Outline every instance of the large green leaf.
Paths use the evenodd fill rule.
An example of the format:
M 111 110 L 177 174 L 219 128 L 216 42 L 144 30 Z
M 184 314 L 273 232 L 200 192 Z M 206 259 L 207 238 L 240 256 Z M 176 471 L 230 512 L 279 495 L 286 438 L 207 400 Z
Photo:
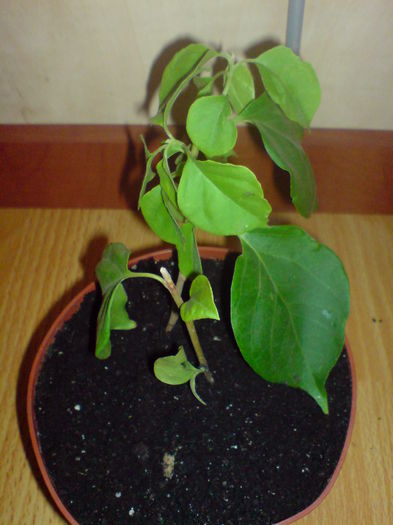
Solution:
M 190 289 L 190 299 L 186 302 L 182 304 L 180 311 L 182 320 L 186 322 L 207 318 L 219 320 L 219 315 L 214 301 L 212 289 L 208 279 L 205 275 L 198 275 L 192 282 Z
M 249 67 L 244 63 L 240 63 L 233 67 L 228 94 L 228 98 L 234 110 L 238 113 L 255 97 L 255 92 L 254 81 Z
M 120 243 L 115 243 L 109 245 L 104 251 L 101 259 L 96 268 L 96 274 L 102 290 L 103 298 L 97 321 L 97 330 L 95 355 L 102 360 L 110 356 L 111 352 L 110 334 L 112 329 L 133 329 L 137 324 L 129 318 L 125 308 L 127 300 L 126 294 L 122 285 L 122 281 L 133 275 L 128 268 L 128 261 L 130 253 L 125 246 Z
M 299 123 L 302 127 L 309 127 L 312 119 L 320 103 L 321 93 L 319 82 L 315 72 L 311 64 L 303 61 L 294 53 L 288 48 L 284 46 L 278 46 L 263 53 L 254 60 L 258 67 L 266 90 L 275 103 L 279 105 L 288 118 Z
M 264 198 L 261 186 L 253 173 L 246 167 L 212 161 L 196 161 L 189 158 L 185 165 L 178 189 L 178 204 L 181 211 L 195 226 L 209 232 L 219 235 L 235 235 L 261 227 L 265 226 L 271 210 L 269 203 Z
M 277 226 L 243 234 L 241 238 L 243 253 L 236 262 L 231 294 L 231 320 L 236 340 L 245 359 L 256 372 L 267 380 L 304 389 L 315 399 L 324 412 L 328 413 L 328 407 L 325 383 L 329 373 L 336 362 L 343 348 L 345 324 L 349 311 L 349 285 L 342 263 L 330 249 L 314 240 L 296 226 Z
M 237 130 L 235 122 L 230 119 L 232 113 L 232 109 L 226 96 L 222 95 L 213 95 L 199 98 L 193 102 L 189 109 L 187 117 L 186 126 L 187 132 L 192 142 L 208 157 L 215 157 L 227 154 L 235 146 L 237 138 Z
M 279 167 L 289 172 L 291 177 L 291 198 L 298 211 L 304 216 L 308 217 L 317 207 L 317 202 L 315 180 L 310 162 L 301 144 L 303 136 L 303 129 L 297 124 L 287 118 L 276 104 L 264 93 L 249 104 L 238 116 L 238 120 L 251 123 L 256 126 L 260 133 L 267 153 Z
M 164 101 L 173 90 L 179 82 L 193 70 L 203 57 L 209 50 L 204 44 L 194 43 L 189 45 L 177 52 L 167 65 L 163 73 L 159 93 L 159 101 L 161 105 Z

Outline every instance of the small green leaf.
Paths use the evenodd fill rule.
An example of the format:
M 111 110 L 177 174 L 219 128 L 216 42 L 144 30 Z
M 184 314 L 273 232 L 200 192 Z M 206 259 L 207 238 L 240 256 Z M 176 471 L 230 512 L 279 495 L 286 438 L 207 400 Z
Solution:
M 222 95 L 200 97 L 192 103 L 189 109 L 187 117 L 186 126 L 187 132 L 192 142 L 208 157 L 213 157 L 227 154 L 235 146 L 237 138 L 237 130 L 235 122 L 231 120 L 232 110 L 226 96 Z
M 255 90 L 253 77 L 248 66 L 244 63 L 240 63 L 233 67 L 228 94 L 228 98 L 236 113 L 239 113 L 255 96 Z
M 275 103 L 279 105 L 288 118 L 298 123 L 302 126 L 308 128 L 315 113 L 320 103 L 321 93 L 319 82 L 316 74 L 311 64 L 305 62 L 288 48 L 284 46 L 278 46 L 263 53 L 253 61 L 257 64 L 266 90 Z
M 349 285 L 342 263 L 330 249 L 314 240 L 301 229 L 294 226 L 277 226 L 242 234 L 241 239 L 243 252 L 236 262 L 231 292 L 231 321 L 235 337 L 244 358 L 255 371 L 265 379 L 277 383 L 282 383 L 305 390 L 315 399 L 326 414 L 328 410 L 325 383 L 343 348 L 346 321 L 349 311 Z
M 186 322 L 207 318 L 219 320 L 219 315 L 214 301 L 213 294 L 208 278 L 204 275 L 198 275 L 192 282 L 190 289 L 190 299 L 181 306 L 180 312 L 182 320 Z
M 136 322 L 130 319 L 126 310 L 127 296 L 122 284 L 120 283 L 111 289 L 104 295 L 102 304 L 97 319 L 97 328 L 96 347 L 95 354 L 98 359 L 107 359 L 111 354 L 111 349 L 110 336 L 111 330 L 128 330 L 136 328 Z
M 152 181 L 156 174 L 152 168 L 152 164 L 156 156 L 162 151 L 163 151 L 165 146 L 160 146 L 155 152 L 151 153 L 148 148 L 145 141 L 143 136 L 140 136 L 143 143 L 146 160 L 145 174 L 143 179 L 138 201 L 138 209 L 140 209 L 141 200 L 145 193 L 148 183 Z
M 249 104 L 238 116 L 238 120 L 251 123 L 256 126 L 260 133 L 267 153 L 280 168 L 289 172 L 291 177 L 291 198 L 298 211 L 304 216 L 308 217 L 317 208 L 317 202 L 315 180 L 310 162 L 301 144 L 303 136 L 303 128 L 287 118 L 276 104 L 264 93 Z
M 262 188 L 255 176 L 248 168 L 227 163 L 223 164 L 215 161 L 195 161 L 189 158 L 184 167 L 178 190 L 178 204 L 181 211 L 195 226 L 211 233 L 219 235 L 236 235 L 260 227 L 266 226 L 271 209 L 269 203 L 264 199 Z
M 212 94 L 212 90 L 214 82 L 214 77 L 194 77 L 193 81 L 198 90 L 198 97 L 208 96 Z
M 206 404 L 199 396 L 196 391 L 195 384 L 195 380 L 198 375 L 204 371 L 195 367 L 188 361 L 183 347 L 180 346 L 177 354 L 160 358 L 157 359 L 154 364 L 154 373 L 158 380 L 166 384 L 173 385 L 180 385 L 189 382 L 193 394 L 201 403 Z
M 193 70 L 202 58 L 209 50 L 209 48 L 202 44 L 194 43 L 185 47 L 175 54 L 166 67 L 163 73 L 159 94 L 160 106 L 173 90 L 179 82 Z
M 181 231 L 183 238 L 176 243 L 176 249 L 177 247 L 179 270 L 186 278 L 189 278 L 202 273 L 202 267 L 199 253 L 196 239 L 194 226 L 191 223 L 187 222 L 181 226 Z
M 96 268 L 96 274 L 102 290 L 103 295 L 103 299 L 98 316 L 97 325 L 96 347 L 95 354 L 97 358 L 104 359 L 110 356 L 111 351 L 110 334 L 112 329 L 133 329 L 137 324 L 129 318 L 125 309 L 127 297 L 121 282 L 132 275 L 128 268 L 128 262 L 130 253 L 125 246 L 120 243 L 115 243 L 109 245 L 104 251 L 101 259 Z
M 96 275 L 104 295 L 108 290 L 116 285 L 124 279 L 130 276 L 130 273 L 128 269 L 128 262 L 130 255 L 129 250 L 121 243 L 113 243 L 108 245 L 104 251 L 101 259 L 96 268 Z

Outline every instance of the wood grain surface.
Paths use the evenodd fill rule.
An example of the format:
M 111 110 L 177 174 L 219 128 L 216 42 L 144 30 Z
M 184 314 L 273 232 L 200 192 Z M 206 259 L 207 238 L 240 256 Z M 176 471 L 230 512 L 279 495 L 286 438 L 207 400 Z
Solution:
M 142 145 L 139 135 L 144 134 L 150 149 L 154 149 L 162 138 L 158 129 L 145 126 L 6 126 L 0 126 L 0 206 L 60 207 L 85 208 L 135 208 L 145 164 Z M 320 211 L 344 213 L 393 213 L 393 131 L 335 130 L 316 129 L 305 136 L 304 146 L 310 158 L 316 177 Z M 262 147 L 259 135 L 248 128 L 239 128 L 239 136 L 236 150 L 238 157 L 233 161 L 246 165 L 255 172 L 262 184 L 266 196 L 275 211 L 290 211 L 292 207 L 289 198 L 289 175 L 274 166 Z M 181 127 L 172 131 L 181 136 L 184 132 Z
M 1 418 L 0 433 L 0 523 L 6 525 L 56 525 L 64 522 L 48 499 L 43 489 L 27 436 L 25 402 L 28 373 L 36 350 L 45 333 L 58 314 L 76 292 L 93 279 L 95 266 L 105 245 L 111 241 L 122 241 L 136 253 L 160 246 L 160 242 L 147 228 L 135 213 L 123 210 L 79 209 L 4 209 L 0 210 L 0 350 L 1 354 L 0 385 Z M 352 308 L 347 328 L 347 335 L 354 355 L 357 372 L 358 392 L 357 412 L 352 442 L 340 476 L 327 499 L 311 514 L 299 521 L 299 525 L 351 525 L 355 524 L 382 525 L 393 523 L 393 432 L 393 322 L 393 249 L 393 220 L 392 216 L 318 213 L 307 222 L 292 214 L 273 215 L 274 222 L 305 225 L 308 232 L 334 249 L 342 258 L 350 279 Z M 207 244 L 224 244 L 222 239 L 204 235 L 200 240 Z

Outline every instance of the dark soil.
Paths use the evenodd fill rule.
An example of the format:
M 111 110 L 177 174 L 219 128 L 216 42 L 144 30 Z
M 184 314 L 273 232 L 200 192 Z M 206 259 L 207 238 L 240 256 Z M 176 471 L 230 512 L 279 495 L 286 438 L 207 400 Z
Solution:
M 42 367 L 36 390 L 35 409 L 41 449 L 49 473 L 62 500 L 76 520 L 83 525 L 161 524 L 170 525 L 252 525 L 276 523 L 300 511 L 312 503 L 324 489 L 332 475 L 343 448 L 350 416 L 352 388 L 348 359 L 345 349 L 328 380 L 330 416 L 325 416 L 314 401 L 304 392 L 266 382 L 254 373 L 239 354 L 229 327 L 228 294 L 231 271 L 222 272 L 223 263 L 204 261 L 204 269 L 211 280 L 222 322 L 200 321 L 196 325 L 216 382 L 212 388 L 201 375 L 197 380 L 197 391 L 207 403 L 206 408 L 194 398 L 188 386 L 167 386 L 156 380 L 152 373 L 152 364 L 157 356 L 175 353 L 179 344 L 184 344 L 191 361 L 194 357 L 180 322 L 169 337 L 164 333 L 171 299 L 161 284 L 145 279 L 132 279 L 126 283 L 130 315 L 139 325 L 132 332 L 116 332 L 112 338 L 113 350 L 111 358 L 101 362 L 94 357 L 94 322 L 100 302 L 99 293 L 91 293 L 85 299 L 80 309 L 57 336 Z M 158 273 L 161 264 L 149 260 L 138 267 Z M 233 260 L 228 259 L 224 264 L 226 270 L 233 268 Z M 169 270 L 174 273 L 173 263 L 166 263 Z

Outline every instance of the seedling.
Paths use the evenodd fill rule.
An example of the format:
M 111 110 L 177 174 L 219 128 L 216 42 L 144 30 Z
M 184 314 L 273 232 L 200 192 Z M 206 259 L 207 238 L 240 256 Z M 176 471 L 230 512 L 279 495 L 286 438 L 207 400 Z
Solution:
M 196 229 L 224 236 L 238 236 L 243 250 L 236 261 L 231 288 L 231 324 L 241 353 L 248 364 L 264 379 L 303 389 L 312 396 L 324 412 L 329 413 L 325 383 L 343 348 L 345 324 L 349 311 L 349 285 L 342 263 L 332 251 L 295 226 L 272 226 L 268 224 L 271 208 L 255 175 L 249 168 L 231 162 L 237 140 L 237 125 L 249 124 L 257 128 L 267 153 L 278 166 L 289 173 L 292 202 L 301 215 L 308 217 L 317 207 L 315 183 L 311 165 L 301 143 L 320 102 L 320 86 L 313 68 L 284 46 L 277 46 L 252 59 L 237 60 L 232 54 L 216 51 L 201 44 L 192 44 L 177 52 L 164 71 L 159 92 L 159 110 L 152 122 L 164 128 L 166 138 L 155 151 L 150 151 L 145 143 L 146 170 L 139 198 L 139 207 L 148 225 L 162 240 L 175 246 L 178 257 L 178 272 L 176 286 L 165 268 L 160 275 L 138 273 L 128 269 L 129 251 L 121 244 L 109 245 L 96 271 L 104 296 L 98 319 L 96 356 L 107 359 L 111 352 L 110 331 L 120 329 L 132 329 L 135 324 L 125 312 L 126 295 L 121 282 L 132 277 L 148 277 L 158 280 L 171 294 L 189 333 L 200 366 L 194 367 L 181 347 L 177 355 L 159 358 L 153 367 L 157 378 L 168 384 L 189 383 L 195 395 L 195 378 L 202 372 L 212 384 L 213 378 L 197 336 L 195 321 L 204 318 L 218 319 L 211 286 L 203 271 L 196 239 Z M 181 140 L 173 135 L 168 123 L 173 108 L 180 95 L 191 88 L 196 95 L 188 110 L 186 124 L 187 140 Z M 253 71 L 260 75 L 264 88 L 263 94 L 256 94 Z M 189 296 L 183 300 L 183 283 L 191 280 Z M 176 321 L 172 316 L 169 329 Z

